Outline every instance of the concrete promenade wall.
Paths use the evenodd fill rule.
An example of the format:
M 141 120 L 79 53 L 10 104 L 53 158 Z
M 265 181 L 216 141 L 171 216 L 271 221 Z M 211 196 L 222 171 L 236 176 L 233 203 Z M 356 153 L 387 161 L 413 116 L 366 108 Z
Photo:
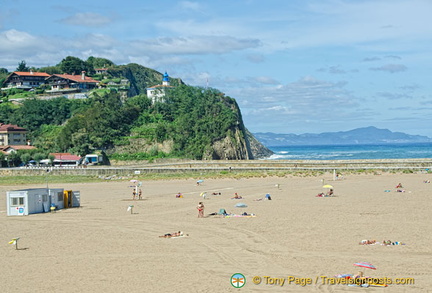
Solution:
M 43 175 L 49 173 L 53 175 L 72 175 L 105 176 L 115 175 L 122 176 L 128 176 L 137 174 L 160 173 L 181 173 L 198 172 L 202 173 L 228 171 L 256 172 L 275 171 L 299 171 L 303 170 L 322 171 L 330 171 L 335 170 L 339 171 L 348 170 L 402 170 L 425 171 L 432 170 L 432 159 L 404 159 L 400 160 L 358 160 L 324 161 L 308 161 L 262 160 L 240 161 L 192 161 L 148 163 L 146 162 L 131 162 L 127 165 L 99 166 L 92 166 L 85 168 L 81 167 L 43 167 L 21 168 L 0 168 L 0 176 L 7 176 L 32 175 Z

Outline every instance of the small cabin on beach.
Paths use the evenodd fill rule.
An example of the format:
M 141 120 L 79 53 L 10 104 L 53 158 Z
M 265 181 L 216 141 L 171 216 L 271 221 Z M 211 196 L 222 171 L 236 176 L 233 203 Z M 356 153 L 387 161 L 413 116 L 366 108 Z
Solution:
M 7 216 L 22 216 L 32 214 L 50 212 L 53 206 L 55 210 L 80 206 L 80 192 L 78 191 L 66 190 L 58 188 L 53 189 L 45 188 L 36 188 L 34 189 L 25 189 L 21 190 L 7 191 L 6 201 L 7 199 Z

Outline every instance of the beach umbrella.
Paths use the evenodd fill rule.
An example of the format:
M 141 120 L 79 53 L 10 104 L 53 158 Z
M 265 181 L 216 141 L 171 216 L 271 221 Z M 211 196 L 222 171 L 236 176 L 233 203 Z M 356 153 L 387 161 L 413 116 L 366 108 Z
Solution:
M 137 183 L 139 181 L 137 180 L 130 180 L 131 183 Z
M 323 185 L 323 188 L 328 188 L 332 189 L 334 187 L 332 185 L 326 184 L 328 185 Z
M 364 262 L 359 262 L 352 264 L 355 266 L 366 268 L 367 268 L 371 269 L 376 270 L 376 267 L 371 264 L 372 263 Z
M 201 183 L 205 181 L 203 180 L 198 180 L 197 183 Z

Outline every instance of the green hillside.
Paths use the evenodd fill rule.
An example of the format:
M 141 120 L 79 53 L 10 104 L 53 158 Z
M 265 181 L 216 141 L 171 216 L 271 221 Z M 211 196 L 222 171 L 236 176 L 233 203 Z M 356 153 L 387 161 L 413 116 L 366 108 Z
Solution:
M 198 159 L 251 159 L 255 157 L 251 150 L 249 134 L 244 126 L 239 108 L 235 100 L 212 88 L 207 89 L 185 85 L 180 79 L 171 79 L 172 89 L 167 92 L 163 102 L 152 103 L 146 95 L 146 88 L 161 83 L 162 74 L 156 71 L 137 64 L 119 65 L 110 64 L 107 72 L 103 76 L 95 74 L 93 75 L 107 85 L 87 94 L 89 98 L 76 100 L 59 97 L 48 99 L 41 99 L 43 93 L 23 100 L 18 104 L 10 103 L 6 95 L 0 107 L 0 122 L 15 124 L 28 130 L 28 137 L 37 148 L 39 153 L 60 152 L 68 152 L 79 155 L 83 155 L 97 151 L 104 151 L 110 159 L 125 160 L 146 160 L 161 157 L 168 157 Z M 118 80 L 127 80 L 127 86 L 122 89 L 108 86 Z M 109 59 L 102 62 L 108 63 Z

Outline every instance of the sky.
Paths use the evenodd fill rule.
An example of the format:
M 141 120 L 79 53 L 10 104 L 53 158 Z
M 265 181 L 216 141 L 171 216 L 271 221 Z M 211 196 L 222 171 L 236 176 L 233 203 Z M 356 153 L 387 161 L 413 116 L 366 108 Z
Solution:
M 188 85 L 215 88 L 236 100 L 240 107 L 245 125 L 252 133 L 263 132 L 300 134 L 345 131 L 369 126 L 416 135 L 432 136 L 432 16 L 432 0 L 227 0 L 209 1 L 87 0 L 62 1 L 52 0 L 0 0 L 0 66 L 14 72 L 22 59 L 28 66 L 41 67 L 55 65 L 69 55 L 85 60 L 90 56 L 108 58 L 116 64 L 137 63 L 182 80 Z

